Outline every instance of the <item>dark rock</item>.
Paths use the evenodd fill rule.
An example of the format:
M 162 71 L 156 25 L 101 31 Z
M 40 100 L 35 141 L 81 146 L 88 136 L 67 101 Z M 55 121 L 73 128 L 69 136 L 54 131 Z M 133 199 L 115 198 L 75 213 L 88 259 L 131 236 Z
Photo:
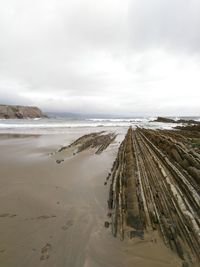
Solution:
M 200 183 L 200 170 L 199 170 L 194 167 L 189 167 L 188 170 L 189 173 L 195 178 L 198 183 Z
M 110 223 L 107 221 L 105 221 L 104 226 L 105 228 L 109 228 Z
M 177 150 L 173 148 L 171 151 L 171 153 L 173 157 L 179 164 L 182 163 L 182 159 L 180 155 Z
M 182 167 L 187 169 L 189 167 L 189 163 L 188 163 L 187 159 L 184 159 L 181 164 Z
M 157 119 L 153 121 L 156 122 L 171 123 L 180 123 L 191 124 L 195 124 L 199 125 L 200 123 L 200 122 L 193 120 L 180 119 L 178 120 L 177 121 L 169 118 L 163 117 L 157 117 Z
M 181 123 L 194 124 L 199 124 L 200 122 L 193 120 L 189 120 L 181 119 L 177 121 L 177 123 Z
M 130 238 L 139 237 L 139 238 L 143 238 L 144 236 L 144 231 L 141 230 L 135 231 L 134 230 L 130 232 Z
M 182 264 L 182 267 L 189 267 L 189 265 L 185 260 Z
M 59 164 L 65 160 L 56 160 L 56 163 Z
M 182 126 L 178 126 L 174 128 L 176 129 L 183 130 L 184 131 L 199 132 L 200 132 L 200 124 L 196 124 L 198 125 L 192 125 Z M 197 123 L 199 123 L 198 121 Z
M 169 123 L 175 123 L 176 121 L 172 119 L 163 117 L 159 117 L 155 120 L 154 121 L 154 122 L 158 122 Z

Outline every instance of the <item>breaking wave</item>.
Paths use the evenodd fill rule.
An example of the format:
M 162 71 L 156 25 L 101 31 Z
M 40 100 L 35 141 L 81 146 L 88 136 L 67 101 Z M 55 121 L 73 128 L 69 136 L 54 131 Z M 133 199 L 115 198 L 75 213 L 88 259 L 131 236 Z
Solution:
M 4 119 L 0 121 L 0 133 L 31 133 L 44 134 L 59 133 L 63 133 L 67 132 L 69 128 L 83 128 L 110 127 L 114 128 L 115 127 L 128 127 L 132 126 L 133 128 L 138 126 L 139 127 L 144 127 L 154 129 L 158 128 L 163 129 L 170 129 L 177 125 L 174 123 L 164 123 L 154 122 L 155 117 L 148 117 L 144 118 L 136 117 L 134 118 L 92 118 L 80 119 L 74 118 L 76 119 L 68 118 L 53 118 L 29 119 L 17 120 L 19 119 L 8 120 Z M 197 119 L 200 120 L 200 118 Z

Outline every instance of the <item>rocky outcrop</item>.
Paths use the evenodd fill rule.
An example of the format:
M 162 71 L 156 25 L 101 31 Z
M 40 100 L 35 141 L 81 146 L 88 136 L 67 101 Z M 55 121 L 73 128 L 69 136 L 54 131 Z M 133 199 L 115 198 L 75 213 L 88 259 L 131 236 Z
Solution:
M 169 123 L 175 123 L 175 120 L 169 118 L 163 117 L 159 117 L 155 120 L 154 121 L 154 122 L 158 122 Z
M 79 138 L 72 143 L 70 145 L 61 147 L 58 151 L 52 154 L 55 158 L 56 159 L 56 163 L 60 164 L 62 162 L 67 158 L 75 155 L 85 150 L 90 149 L 88 148 L 94 149 L 95 153 L 96 154 L 100 154 L 115 140 L 116 136 L 114 133 L 106 133 L 105 131 L 101 131 L 101 132 L 92 133 L 84 135 Z
M 148 236 L 156 237 L 153 233 L 158 232 L 163 239 L 164 244 L 178 255 L 182 261 L 182 266 L 200 266 L 200 193 L 200 154 L 196 146 L 191 146 L 193 132 L 185 134 L 184 131 L 154 130 L 138 128 L 135 130 L 129 129 L 124 139 L 119 148 L 117 156 L 112 168 L 106 179 L 106 184 L 109 184 L 108 211 L 108 220 L 107 225 L 111 226 L 112 234 L 120 239 L 135 238 L 140 238 L 144 239 Z M 199 142 L 200 138 L 195 138 L 196 142 Z
M 178 126 L 174 128 L 187 131 L 196 131 L 200 132 L 200 124 L 195 124 L 197 125 L 192 125 L 182 126 Z
M 195 124 L 200 124 L 200 123 L 199 121 L 191 120 L 192 119 L 188 120 L 184 119 L 174 120 L 169 118 L 163 117 L 157 117 L 157 119 L 153 121 L 156 122 L 171 123 L 180 123 Z
M 17 119 L 34 118 L 40 118 L 47 117 L 39 108 L 31 106 L 27 106 L 9 105 L 0 105 L 0 118 L 9 119 Z
M 200 124 L 200 122 L 199 121 L 191 120 L 180 119 L 177 121 L 174 122 L 177 123 L 181 123 L 194 124 L 198 124 L 196 125 Z

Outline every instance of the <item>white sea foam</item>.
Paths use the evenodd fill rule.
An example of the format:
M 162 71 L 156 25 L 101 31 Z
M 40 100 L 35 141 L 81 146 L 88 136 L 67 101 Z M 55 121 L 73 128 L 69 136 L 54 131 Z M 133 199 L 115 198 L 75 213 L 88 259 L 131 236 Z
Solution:
M 110 118 L 91 118 L 86 120 L 89 120 L 87 121 L 102 122 L 130 122 L 133 120 L 129 118 L 129 119 L 120 118 L 116 119 Z
M 16 119 L 12 120 L 0 120 L 0 133 L 33 133 L 42 134 L 61 133 L 65 133 L 71 128 L 96 128 L 98 127 L 102 129 L 102 127 L 108 128 L 109 127 L 128 127 L 132 126 L 133 128 L 138 127 L 142 127 L 154 129 L 171 129 L 179 124 L 174 123 L 169 123 L 153 122 L 154 118 L 133 118 L 94 118 L 80 119 L 74 118 L 76 119 L 70 118 L 56 118 L 58 119 L 53 118 L 47 119 L 48 118 L 36 119 L 26 119 L 20 120 Z
M 147 118 L 90 118 L 86 120 L 89 120 L 87 121 L 100 122 L 117 122 L 115 123 L 120 122 L 142 122 L 142 121 L 146 122 L 150 120 Z

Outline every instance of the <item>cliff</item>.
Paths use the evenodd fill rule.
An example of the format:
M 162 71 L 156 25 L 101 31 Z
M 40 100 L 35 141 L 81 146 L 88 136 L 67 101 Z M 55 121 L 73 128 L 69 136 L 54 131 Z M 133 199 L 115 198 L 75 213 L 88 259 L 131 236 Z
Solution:
M 27 106 L 9 105 L 0 105 L 0 118 L 11 119 L 17 119 L 34 118 L 40 118 L 47 117 L 39 108 L 31 106 Z

